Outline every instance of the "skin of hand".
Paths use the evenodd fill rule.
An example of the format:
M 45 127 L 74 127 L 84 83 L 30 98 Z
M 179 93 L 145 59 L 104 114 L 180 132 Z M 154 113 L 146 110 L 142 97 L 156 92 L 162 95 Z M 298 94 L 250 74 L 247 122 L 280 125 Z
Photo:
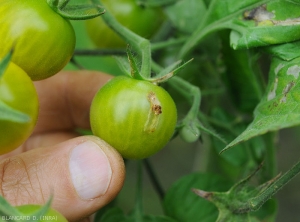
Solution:
M 105 84 L 112 76 L 94 71 L 69 71 L 61 72 L 54 76 L 47 79 L 35 82 L 40 102 L 40 111 L 36 127 L 30 138 L 19 148 L 7 154 L 0 156 L 0 194 L 13 205 L 34 204 L 44 204 L 53 195 L 52 207 L 60 212 L 70 221 L 88 221 L 87 217 L 110 202 L 122 188 L 125 176 L 124 163 L 122 158 L 117 151 L 100 139 L 94 136 L 81 136 L 75 132 L 75 128 L 89 128 L 89 110 L 93 97 L 101 86 Z

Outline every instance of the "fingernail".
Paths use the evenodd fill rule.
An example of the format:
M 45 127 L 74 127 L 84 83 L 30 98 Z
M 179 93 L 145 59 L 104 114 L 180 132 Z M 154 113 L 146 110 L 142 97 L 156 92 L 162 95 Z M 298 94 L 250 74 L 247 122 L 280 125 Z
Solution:
M 109 186 L 112 174 L 112 170 L 109 161 L 107 157 L 100 147 L 95 143 L 91 141 L 87 141 L 82 143 L 77 146 L 72 150 L 70 155 L 69 166 L 71 178 L 76 191 L 80 198 L 86 200 L 95 198 L 105 194 Z

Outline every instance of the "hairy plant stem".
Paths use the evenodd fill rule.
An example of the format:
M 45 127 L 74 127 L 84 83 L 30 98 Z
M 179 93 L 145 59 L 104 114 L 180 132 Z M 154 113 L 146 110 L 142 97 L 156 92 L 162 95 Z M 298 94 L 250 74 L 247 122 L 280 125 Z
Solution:
M 298 161 L 294 166 L 283 175 L 276 180 L 267 188 L 260 193 L 260 194 L 253 198 L 249 199 L 250 200 L 243 204 L 240 204 L 237 210 L 237 213 L 241 213 L 258 210 L 261 206 L 275 194 L 292 179 L 300 172 L 300 161 Z
M 142 63 L 141 64 L 141 75 L 146 78 L 150 78 L 151 72 L 151 46 L 149 40 L 146 39 L 141 37 L 128 29 L 122 25 L 111 15 L 109 11 L 106 11 L 102 16 L 103 19 L 108 26 L 113 30 L 131 46 L 137 53 L 137 54 L 141 56 Z M 103 5 L 100 0 L 92 0 L 93 3 Z

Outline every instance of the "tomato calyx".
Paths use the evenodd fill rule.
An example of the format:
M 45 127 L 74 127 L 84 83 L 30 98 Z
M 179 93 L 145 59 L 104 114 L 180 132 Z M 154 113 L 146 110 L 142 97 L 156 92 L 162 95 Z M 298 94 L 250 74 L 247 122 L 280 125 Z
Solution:
M 46 204 L 42 206 L 35 212 L 29 214 L 25 214 L 20 211 L 15 207 L 11 205 L 10 204 L 6 199 L 1 196 L 0 197 L 0 209 L 1 215 L 6 215 L 3 217 L 7 217 L 9 221 L 12 218 L 19 218 L 26 217 L 26 218 L 30 217 L 31 221 L 36 220 L 33 218 L 39 218 L 46 215 L 48 211 L 50 208 L 52 201 L 52 197 L 50 197 Z M 16 219 L 12 220 L 15 221 L 15 220 Z
M 148 72 L 147 74 L 141 72 L 139 68 L 138 63 L 136 59 L 131 51 L 129 45 L 127 48 L 127 60 L 122 57 L 116 57 L 117 60 L 122 71 L 130 77 L 138 80 L 142 80 L 150 82 L 156 85 L 160 85 L 159 84 L 167 81 L 174 76 L 181 70 L 189 63 L 194 60 L 193 59 L 193 58 L 188 61 L 184 63 L 180 60 L 172 64 L 164 69 L 159 73 L 153 77 L 148 78 L 144 76 L 149 76 Z
M 48 5 L 57 13 L 60 15 L 64 18 L 71 20 L 85 20 L 97 17 L 105 13 L 105 10 L 101 5 L 97 4 L 85 4 L 73 5 L 69 5 L 70 0 L 47 0 Z

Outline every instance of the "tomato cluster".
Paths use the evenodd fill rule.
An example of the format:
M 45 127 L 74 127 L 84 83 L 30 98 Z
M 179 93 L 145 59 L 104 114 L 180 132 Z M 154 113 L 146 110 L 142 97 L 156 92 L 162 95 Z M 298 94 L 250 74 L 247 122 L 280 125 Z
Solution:
M 32 80 L 39 80 L 47 78 L 55 74 L 63 68 L 69 61 L 73 53 L 75 45 L 75 36 L 73 28 L 68 20 L 63 18 L 48 5 L 46 0 L 37 1 L 33 0 L 1 0 L 0 5 L 0 61 L 2 61 L 11 50 L 13 51 L 11 59 L 8 66 L 2 70 L 0 81 L 0 102 L 2 105 L 0 121 L 0 154 L 6 153 L 20 146 L 29 136 L 32 132 L 37 120 L 39 103 L 37 93 L 33 84 Z M 11 117 L 13 112 L 19 113 L 28 117 L 26 121 L 15 119 Z M 10 112 L 9 118 L 5 118 L 7 112 Z

